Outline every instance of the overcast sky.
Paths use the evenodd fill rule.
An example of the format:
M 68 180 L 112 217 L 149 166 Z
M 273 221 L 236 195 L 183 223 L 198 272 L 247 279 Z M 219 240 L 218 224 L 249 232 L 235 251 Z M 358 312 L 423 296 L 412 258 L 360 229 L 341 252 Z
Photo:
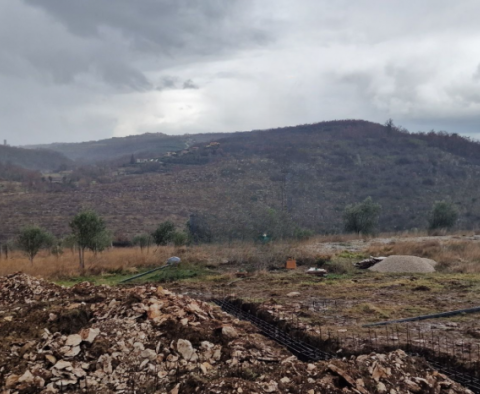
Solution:
M 0 137 L 15 145 L 37 143 L 82 141 L 150 132 L 173 134 L 240 131 L 309 123 L 334 119 L 364 119 L 383 123 L 388 117 L 411 131 L 445 130 L 480 138 L 480 2 L 476 0 L 401 0 L 122 0 L 0 0 Z

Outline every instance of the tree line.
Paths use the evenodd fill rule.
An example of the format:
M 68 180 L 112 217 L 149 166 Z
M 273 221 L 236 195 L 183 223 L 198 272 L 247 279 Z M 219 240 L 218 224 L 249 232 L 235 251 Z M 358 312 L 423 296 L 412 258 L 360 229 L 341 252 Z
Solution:
M 344 227 L 345 231 L 360 234 L 373 234 L 376 228 L 381 208 L 380 204 L 374 202 L 371 197 L 367 197 L 363 202 L 347 205 L 343 213 Z M 428 229 L 432 231 L 442 229 L 449 229 L 454 226 L 458 218 L 458 211 L 452 202 L 442 200 L 434 203 L 428 216 Z
M 58 257 L 63 253 L 63 247 L 77 248 L 79 265 L 82 272 L 85 268 L 85 251 L 90 250 L 95 253 L 100 252 L 111 246 L 113 238 L 111 233 L 107 229 L 105 221 L 94 210 L 87 210 L 79 212 L 70 222 L 69 225 L 72 233 L 62 240 L 57 239 L 48 230 L 36 225 L 30 225 L 22 228 L 14 241 L 0 246 L 0 253 L 4 252 L 8 256 L 8 251 L 15 248 L 23 252 L 33 265 L 34 259 L 41 250 L 48 249 L 53 254 Z M 147 233 L 138 235 L 133 238 L 132 244 L 140 247 L 141 251 L 155 244 L 156 246 L 166 245 L 171 243 L 177 246 L 185 245 L 190 238 L 186 232 L 177 231 L 173 222 L 169 221 L 164 221 L 151 233 Z
M 96 253 L 104 250 L 112 245 L 112 235 L 108 230 L 103 219 L 94 210 L 86 210 L 78 213 L 69 223 L 71 234 L 62 240 L 56 239 L 52 234 L 42 227 L 33 225 L 22 228 L 13 245 L 24 253 L 32 265 L 36 255 L 43 249 L 48 249 L 57 257 L 63 253 L 63 247 L 76 248 L 78 252 L 79 266 L 82 272 L 85 268 L 85 251 L 90 250 Z M 181 246 L 190 243 L 207 243 L 213 241 L 213 236 L 206 223 L 192 214 L 186 226 L 186 231 L 177 231 L 174 223 L 170 221 L 164 221 L 151 233 L 140 234 L 133 237 L 131 244 L 139 247 L 142 252 L 153 245 L 160 246 L 171 244 Z M 374 234 L 382 207 L 370 197 L 359 203 L 347 205 L 343 213 L 344 228 L 345 232 L 369 235 Z M 458 217 L 458 212 L 453 203 L 446 201 L 437 201 L 433 205 L 428 218 L 429 230 L 448 229 L 454 226 Z M 306 239 L 314 234 L 308 230 L 296 229 L 292 236 L 298 239 Z M 258 236 L 257 240 L 264 242 L 272 238 L 267 227 L 264 232 Z

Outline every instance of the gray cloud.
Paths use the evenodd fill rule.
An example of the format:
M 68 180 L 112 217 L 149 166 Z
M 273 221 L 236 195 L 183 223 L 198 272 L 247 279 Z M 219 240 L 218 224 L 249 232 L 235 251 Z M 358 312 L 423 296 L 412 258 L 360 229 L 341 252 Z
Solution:
M 187 79 L 189 80 L 184 81 L 183 85 L 183 89 L 196 89 L 200 88 L 190 79 Z
M 476 20 L 480 7 L 477 1 L 420 0 L 409 4 L 399 0 L 337 0 L 260 1 L 246 0 L 145 0 L 137 2 L 126 0 L 88 0 L 78 1 L 50 0 L 0 1 L 0 139 L 5 138 L 16 144 L 58 141 L 76 141 L 149 132 L 184 133 L 247 130 L 345 118 L 361 118 L 382 122 L 389 117 L 413 131 L 439 129 L 476 136 L 480 131 L 480 28 Z
M 187 79 L 182 82 L 180 77 L 175 76 L 163 76 L 157 85 L 157 90 L 160 91 L 168 89 L 197 89 L 199 88 L 192 79 Z
M 45 10 L 64 25 L 75 35 L 105 39 L 109 29 L 120 33 L 126 40 L 126 44 L 139 51 L 155 52 L 159 51 L 172 54 L 184 52 L 217 53 L 219 49 L 241 45 L 255 41 L 264 41 L 267 35 L 255 26 L 255 20 L 246 30 L 249 16 L 248 12 L 250 0 L 204 0 L 200 2 L 193 0 L 144 0 L 140 2 L 132 2 L 128 0 L 117 0 L 113 3 L 108 0 L 87 0 L 71 3 L 60 0 L 47 0 L 40 2 L 33 0 L 25 0 L 28 4 Z

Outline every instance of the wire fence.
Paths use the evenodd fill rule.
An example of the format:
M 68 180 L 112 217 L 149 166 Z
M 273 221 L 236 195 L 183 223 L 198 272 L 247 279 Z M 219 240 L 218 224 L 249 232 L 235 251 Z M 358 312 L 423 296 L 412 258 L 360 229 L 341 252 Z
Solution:
M 432 367 L 444 373 L 476 393 L 480 393 L 480 344 L 473 344 L 462 340 L 458 341 L 448 337 L 440 335 L 432 330 L 426 330 L 408 325 L 385 326 L 380 328 L 369 329 L 365 332 L 349 332 L 345 330 L 320 330 L 313 334 L 304 330 L 299 322 L 298 313 L 292 312 L 289 317 L 279 320 L 250 303 L 224 298 L 211 299 L 226 312 L 240 319 L 249 321 L 258 327 L 263 334 L 284 346 L 300 359 L 304 361 L 315 361 L 354 355 L 368 354 L 372 352 L 380 353 L 401 349 L 410 355 L 422 357 L 430 363 Z

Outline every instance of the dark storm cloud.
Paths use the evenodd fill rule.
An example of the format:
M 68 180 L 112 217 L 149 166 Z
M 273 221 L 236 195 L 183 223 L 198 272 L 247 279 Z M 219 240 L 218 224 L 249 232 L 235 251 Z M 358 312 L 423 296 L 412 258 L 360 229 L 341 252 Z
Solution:
M 88 37 L 95 36 L 103 40 L 108 33 L 108 29 L 118 32 L 126 39 L 125 44 L 139 51 L 161 53 L 172 56 L 184 53 L 216 54 L 229 48 L 252 43 L 254 41 L 264 42 L 267 37 L 266 33 L 248 23 L 248 17 L 245 13 L 250 0 L 144 0 L 140 1 L 122 0 L 88 0 L 68 2 L 61 0 L 26 0 L 28 4 L 44 9 L 67 27 L 73 34 Z
M 476 136 L 480 125 L 480 30 L 477 20 L 480 4 L 476 1 L 419 0 L 415 2 L 372 0 L 297 0 L 201 0 L 88 0 L 76 1 L 54 0 L 0 0 L 0 139 L 6 138 L 16 144 L 94 139 L 146 132 L 182 133 L 246 130 L 345 118 L 361 118 L 381 122 L 389 118 L 413 131 L 437 128 Z
M 140 90 L 152 89 L 153 85 L 145 73 L 152 69 L 159 70 L 172 64 L 183 61 L 185 57 L 217 55 L 231 51 L 243 46 L 249 46 L 267 41 L 267 33 L 254 26 L 248 26 L 244 9 L 239 0 L 232 1 L 206 0 L 200 2 L 191 0 L 145 0 L 138 2 L 127 0 L 88 0 L 70 2 L 61 0 L 50 0 L 40 1 L 26 0 L 27 4 L 43 11 L 52 23 L 64 26 L 74 39 L 65 45 L 57 44 L 58 48 L 49 48 L 50 42 L 46 42 L 41 46 L 25 55 L 25 59 L 35 68 L 47 71 L 54 83 L 71 83 L 75 77 L 85 73 L 95 75 L 114 88 Z

